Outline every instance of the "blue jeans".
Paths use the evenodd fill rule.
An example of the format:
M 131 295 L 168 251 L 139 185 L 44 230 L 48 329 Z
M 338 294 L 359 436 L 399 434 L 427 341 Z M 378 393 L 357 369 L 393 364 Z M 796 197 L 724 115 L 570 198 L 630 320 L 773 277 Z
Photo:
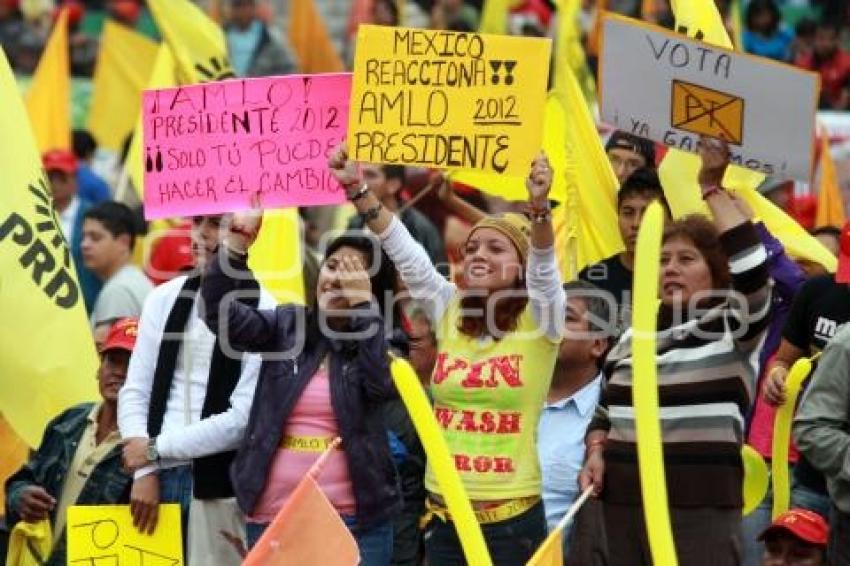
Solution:
M 820 493 L 801 484 L 796 481 L 792 481 L 791 494 L 791 507 L 807 509 L 820 515 L 827 521 L 829 521 L 830 515 L 830 507 L 831 503 L 828 495 Z
M 771 476 L 771 481 L 764 499 L 749 515 L 744 516 L 742 522 L 743 544 L 743 549 L 744 555 L 743 566 L 761 566 L 765 549 L 764 543 L 757 540 L 758 537 L 772 522 L 773 492 Z
M 343 521 L 352 532 L 357 543 L 361 558 L 360 566 L 390 566 L 393 548 L 393 529 L 392 522 L 388 521 L 362 533 L 356 532 L 356 521 L 354 517 L 342 516 Z M 249 522 L 246 525 L 246 540 L 249 549 L 253 547 L 269 525 Z
M 160 493 L 160 503 L 176 503 L 180 505 L 181 516 L 182 536 L 184 556 L 186 555 L 188 538 L 188 521 L 193 489 L 193 479 L 191 466 L 188 465 L 165 469 L 159 471 Z
M 501 522 L 482 525 L 482 532 L 494 566 L 514 566 L 526 564 L 547 536 L 547 529 L 542 501 L 518 516 Z M 436 566 L 464 566 L 466 562 L 454 524 L 450 522 L 444 522 L 438 517 L 434 517 L 426 527 L 424 535 L 426 555 L 429 564 Z

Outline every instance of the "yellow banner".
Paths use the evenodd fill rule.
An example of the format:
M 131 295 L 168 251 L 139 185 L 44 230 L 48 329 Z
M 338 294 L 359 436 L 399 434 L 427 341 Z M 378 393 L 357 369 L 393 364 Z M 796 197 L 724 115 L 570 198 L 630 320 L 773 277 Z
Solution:
M 417 165 L 442 169 L 477 170 L 526 177 L 532 160 L 541 148 L 551 42 L 547 39 L 494 36 L 467 33 L 372 26 L 359 26 L 349 124 L 349 147 L 355 160 L 367 162 Z
M 159 515 L 156 530 L 150 535 L 140 533 L 133 525 L 129 505 L 81 506 L 70 506 L 67 515 L 67 564 L 117 564 L 137 566 L 156 564 L 172 566 L 181 566 L 183 562 L 180 508 L 178 504 L 162 504 L 159 508 Z

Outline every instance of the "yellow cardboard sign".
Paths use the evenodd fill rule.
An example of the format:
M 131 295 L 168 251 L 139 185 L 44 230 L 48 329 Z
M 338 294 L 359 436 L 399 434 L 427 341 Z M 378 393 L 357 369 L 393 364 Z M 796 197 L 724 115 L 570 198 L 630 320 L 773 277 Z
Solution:
M 544 113 L 551 46 L 549 39 L 496 36 L 468 33 L 361 25 L 358 32 L 349 121 L 348 150 L 355 160 L 376 163 L 416 165 L 442 169 L 475 170 L 526 177 L 533 159 L 541 149 Z
M 67 513 L 67 565 L 102 566 L 108 565 L 129 566 L 183 566 L 180 507 L 176 504 L 162 504 L 159 508 L 159 517 L 156 530 L 152 535 L 141 534 L 133 525 L 129 505 L 79 506 L 70 506 Z
M 672 83 L 671 126 L 690 132 L 725 140 L 732 144 L 743 145 L 744 117 L 745 103 L 743 99 L 734 95 L 683 81 L 674 79 Z

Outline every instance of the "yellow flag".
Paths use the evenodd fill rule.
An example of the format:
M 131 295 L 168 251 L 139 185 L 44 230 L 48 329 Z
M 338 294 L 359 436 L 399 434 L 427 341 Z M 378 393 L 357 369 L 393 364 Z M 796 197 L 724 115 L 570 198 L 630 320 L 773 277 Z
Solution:
M 190 84 L 220 80 L 235 77 L 228 58 L 226 40 L 221 27 L 208 17 L 203 10 L 189 0 L 149 0 L 148 5 L 161 32 L 165 41 L 171 49 L 177 65 L 177 77 L 179 84 Z
M 479 25 L 479 32 L 489 34 L 506 34 L 508 30 L 508 16 L 512 1 L 510 0 L 485 0 L 482 9 L 481 17 Z
M 93 79 L 93 91 L 87 127 L 97 140 L 100 146 L 119 152 L 127 135 L 131 133 L 140 110 L 141 93 L 148 83 L 157 54 L 157 44 L 146 37 L 126 27 L 107 20 L 101 38 L 99 51 Z
M 556 529 L 548 535 L 544 542 L 526 564 L 528 566 L 562 566 L 564 562 L 563 559 L 563 533 L 562 529 Z
M 0 194 L 0 307 L 5 323 L 0 326 L 0 410 L 18 434 L 31 446 L 37 446 L 47 422 L 70 405 L 98 398 L 96 382 L 97 359 L 80 289 L 68 246 L 63 237 L 53 205 L 51 192 L 12 72 L 4 54 L 0 56 L 0 98 L 3 110 L 0 114 L 0 146 L 0 169 L 3 173 Z
M 143 128 L 141 108 L 136 113 L 136 124 L 132 141 L 127 156 L 125 164 L 130 179 L 140 199 L 143 199 L 144 189 L 144 163 L 145 157 L 143 149 L 144 142 L 143 137 Z M 176 65 L 170 48 L 163 44 L 158 49 L 152 71 L 146 85 L 146 89 L 166 88 L 176 86 Z
M 301 0 L 290 4 L 289 27 L 289 40 L 296 54 L 301 72 L 307 74 L 331 72 L 341 72 L 345 70 L 344 64 L 331 39 L 321 15 L 316 8 L 314 0 Z
M 68 9 L 61 10 L 34 74 L 31 85 L 26 95 L 26 108 L 40 154 L 55 148 L 71 149 L 70 88 L 70 79 L 67 24 Z
M 840 190 L 834 162 L 830 150 L 829 138 L 825 130 L 822 135 L 821 146 L 820 169 L 820 179 L 818 191 L 818 199 L 815 224 L 816 227 L 829 226 L 842 227 L 845 221 L 845 214 L 844 205 Z
M 5 481 L 25 463 L 29 455 L 29 447 L 26 443 L 14 430 L 2 414 L 0 414 L 0 484 L 5 484 Z M 0 509 L 5 509 L 5 490 L 0 490 Z
M 741 0 L 731 0 L 730 13 L 731 24 L 734 44 L 737 50 L 742 51 L 744 50 L 743 43 L 743 25 L 741 9 Z
M 584 96 L 589 105 L 596 101 L 596 88 L 594 78 L 588 67 L 584 50 L 582 46 L 578 15 L 580 8 L 579 0 L 557 0 L 558 12 L 558 31 L 555 46 L 555 65 L 554 90 L 561 93 L 566 93 L 568 89 L 566 84 L 567 74 L 563 72 L 563 66 L 567 65 L 572 71 L 578 81 Z
M 733 190 L 748 202 L 755 214 L 775 237 L 780 240 L 791 255 L 819 263 L 831 272 L 836 270 L 837 260 L 822 244 L 804 230 L 799 224 L 778 208 L 756 190 L 764 179 L 764 175 L 741 167 L 730 166 L 724 178 L 724 186 Z M 659 174 L 673 217 L 679 217 L 693 213 L 710 214 L 700 195 L 697 178 L 701 162 L 696 155 L 672 148 L 666 155 L 659 168 Z M 705 42 L 728 48 L 733 47 L 713 0 L 674 0 L 672 4 L 676 20 L 676 29 Z
M 275 298 L 280 304 L 305 304 L 305 291 L 302 273 L 300 224 L 297 208 L 278 210 L 265 210 L 263 217 L 263 223 L 256 241 L 252 246 L 249 258 L 249 266 L 258 280 Z

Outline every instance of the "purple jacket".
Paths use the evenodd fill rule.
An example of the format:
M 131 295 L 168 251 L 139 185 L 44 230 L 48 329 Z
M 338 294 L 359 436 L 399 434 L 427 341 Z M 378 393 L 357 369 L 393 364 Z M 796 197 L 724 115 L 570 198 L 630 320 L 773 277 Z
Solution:
M 243 444 L 239 449 L 231 467 L 231 479 L 239 506 L 247 514 L 252 513 L 265 487 L 269 470 L 281 441 L 285 423 L 309 381 L 325 358 L 329 356 L 330 393 L 332 407 L 337 418 L 356 503 L 357 528 L 365 530 L 392 518 L 401 508 L 402 502 L 398 475 L 392 459 L 382 413 L 383 402 L 398 397 L 390 375 L 383 321 L 374 306 L 368 303 L 355 308 L 358 313 L 350 321 L 349 332 L 364 332 L 364 337 L 356 341 L 331 340 L 318 331 L 318 323 L 309 323 L 316 318 L 303 307 L 296 305 L 280 305 L 274 310 L 257 310 L 233 300 L 228 301 L 224 320 L 219 319 L 220 309 L 228 294 L 241 288 L 246 278 L 254 278 L 243 260 L 224 259 L 220 254 L 208 269 L 201 286 L 205 322 L 213 332 L 226 331 L 231 346 L 238 351 L 276 353 L 295 350 L 292 356 L 265 355 L 253 401 Z M 241 273 L 242 279 L 230 277 L 231 268 Z M 231 265 L 225 270 L 221 264 L 228 261 Z

